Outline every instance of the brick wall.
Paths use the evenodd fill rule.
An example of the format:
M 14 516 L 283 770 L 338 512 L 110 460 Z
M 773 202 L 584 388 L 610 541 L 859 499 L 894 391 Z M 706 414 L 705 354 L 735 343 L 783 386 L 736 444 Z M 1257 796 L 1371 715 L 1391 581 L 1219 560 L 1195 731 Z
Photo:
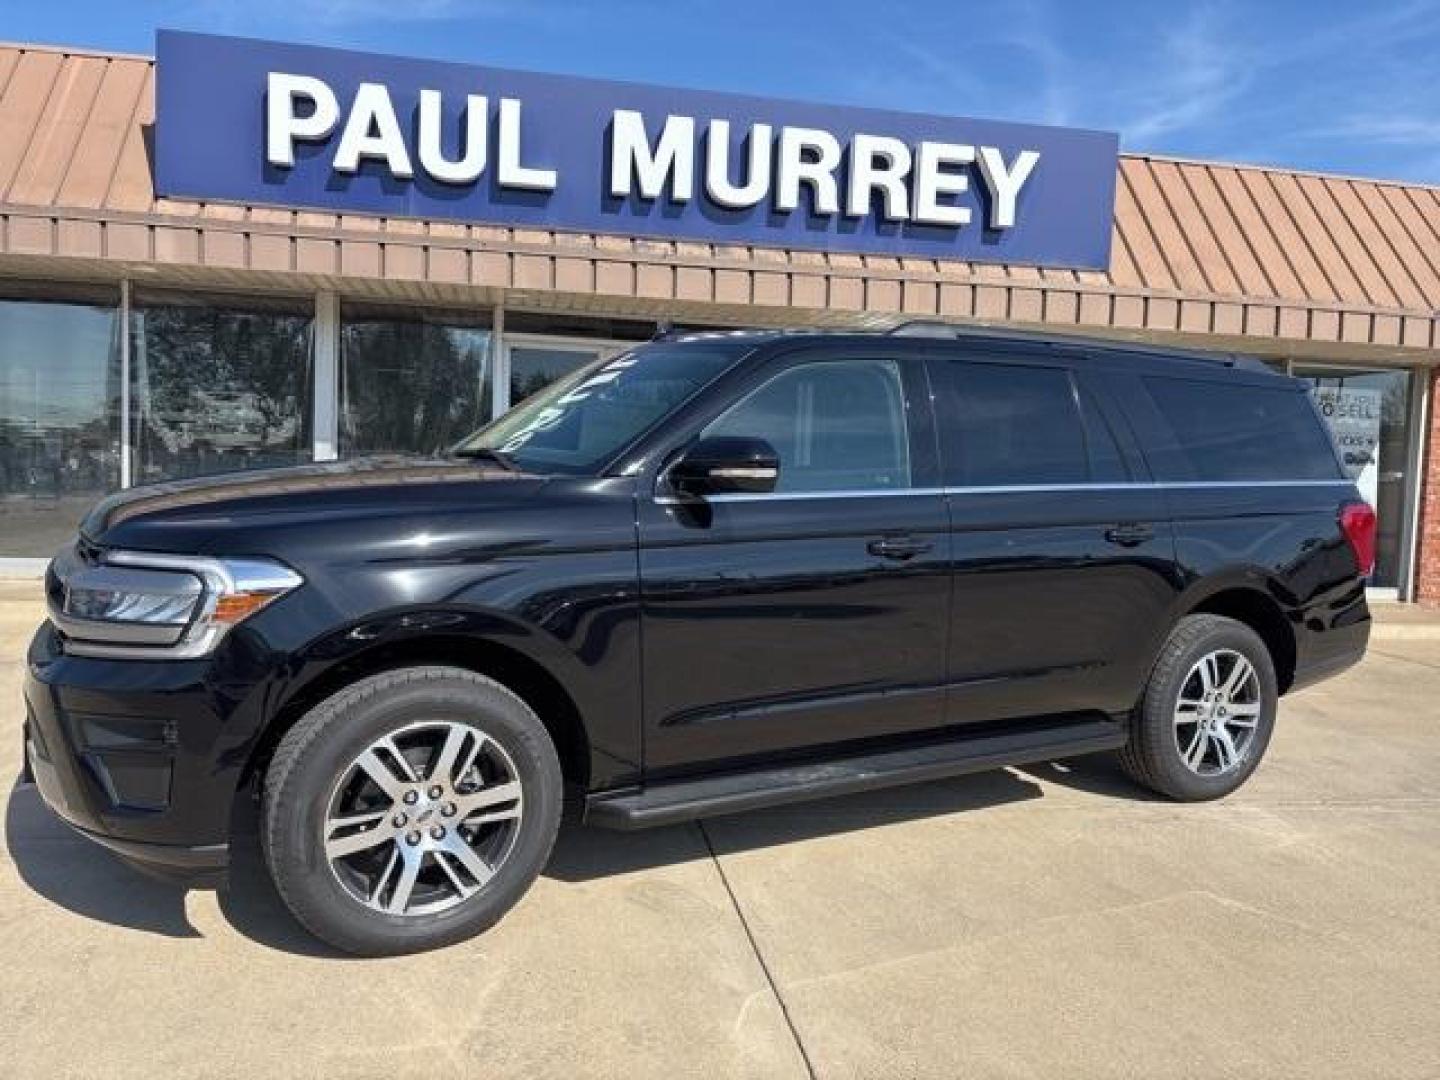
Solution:
M 1425 435 L 1424 472 L 1421 485 L 1420 532 L 1418 558 L 1417 599 L 1432 604 L 1440 604 L 1440 407 L 1440 368 L 1432 371 L 1428 430 Z

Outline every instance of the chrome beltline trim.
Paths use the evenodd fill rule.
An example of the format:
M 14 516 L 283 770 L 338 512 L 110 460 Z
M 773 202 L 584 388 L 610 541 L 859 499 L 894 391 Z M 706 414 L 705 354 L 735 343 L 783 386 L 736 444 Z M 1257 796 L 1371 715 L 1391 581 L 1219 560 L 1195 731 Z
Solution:
M 933 487 L 894 489 L 849 489 L 829 491 L 765 493 L 731 493 L 711 495 L 702 499 L 683 499 L 670 496 L 657 496 L 654 501 L 664 506 L 700 502 L 737 502 L 946 495 L 1036 494 L 1073 492 L 1141 490 L 1145 491 L 1207 489 L 1229 490 L 1261 488 L 1355 488 L 1351 480 L 1313 480 L 1135 482 Z

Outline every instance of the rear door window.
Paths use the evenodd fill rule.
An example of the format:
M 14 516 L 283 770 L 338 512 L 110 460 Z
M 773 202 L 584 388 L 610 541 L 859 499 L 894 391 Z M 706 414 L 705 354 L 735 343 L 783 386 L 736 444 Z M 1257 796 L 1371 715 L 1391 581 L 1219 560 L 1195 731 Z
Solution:
M 1340 469 L 1329 439 L 1307 395 L 1299 388 L 1258 386 L 1247 382 L 1146 376 L 1139 379 L 1178 453 L 1154 455 L 1159 480 L 1236 481 L 1266 481 L 1340 479 Z
M 946 460 L 946 484 L 968 487 L 1059 485 L 1126 479 L 1127 475 L 1119 449 L 1102 416 L 1092 409 L 1082 410 L 1082 402 L 1068 368 L 958 360 L 946 363 L 949 403 L 941 418 Z

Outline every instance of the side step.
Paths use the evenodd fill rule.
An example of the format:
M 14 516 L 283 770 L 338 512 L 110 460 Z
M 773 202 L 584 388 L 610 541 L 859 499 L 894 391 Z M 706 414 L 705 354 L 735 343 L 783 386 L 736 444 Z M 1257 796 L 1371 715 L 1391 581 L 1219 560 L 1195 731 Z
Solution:
M 1004 766 L 1068 757 L 1118 748 L 1127 741 L 1125 724 L 1108 718 L 1065 722 L 982 736 L 959 736 L 940 741 L 862 754 L 647 785 L 644 789 L 591 796 L 586 805 L 586 822 L 602 827 L 631 830 L 800 801 L 985 771 Z

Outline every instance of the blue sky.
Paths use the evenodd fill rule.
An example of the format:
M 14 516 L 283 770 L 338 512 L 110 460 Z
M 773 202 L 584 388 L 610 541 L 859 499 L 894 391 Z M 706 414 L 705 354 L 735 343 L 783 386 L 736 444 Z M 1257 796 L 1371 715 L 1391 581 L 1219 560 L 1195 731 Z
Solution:
M 1117 130 L 1124 148 L 1440 183 L 1440 0 L 1220 0 L 1196 3 L 1059 0 L 886 2 L 846 0 L 808 2 L 575 0 L 0 0 L 0 35 L 15 40 L 150 53 L 156 26 L 275 38 L 521 68 L 850 104 Z

